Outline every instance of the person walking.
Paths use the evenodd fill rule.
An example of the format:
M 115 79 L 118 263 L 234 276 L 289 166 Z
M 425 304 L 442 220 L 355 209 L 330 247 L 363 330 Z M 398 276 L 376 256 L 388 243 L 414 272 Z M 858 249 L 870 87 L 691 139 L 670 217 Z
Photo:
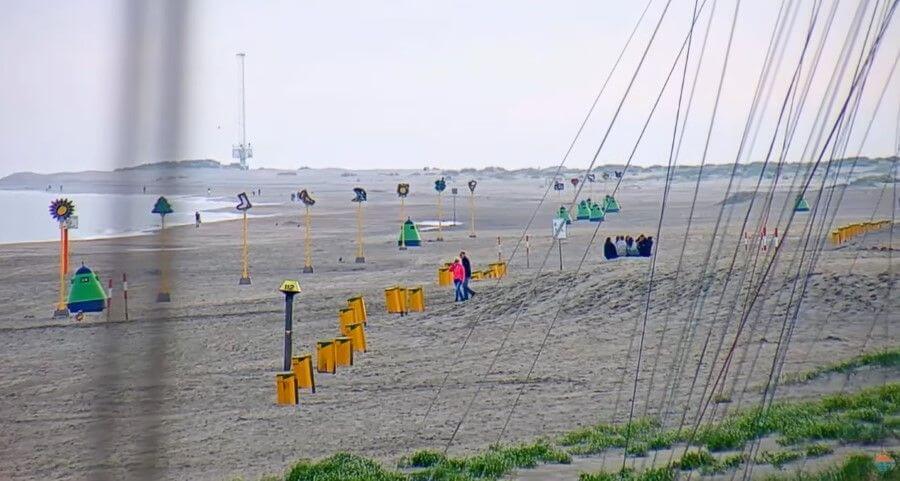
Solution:
M 201 223 L 201 215 L 199 211 L 195 211 L 195 227 L 199 228 Z
M 469 259 L 463 250 L 460 254 L 461 262 L 464 269 L 464 277 L 462 287 L 463 294 L 464 300 L 468 300 L 469 298 L 474 297 L 476 293 L 471 289 L 469 287 L 469 282 L 472 276 L 472 271 L 470 259 Z
M 610 237 L 607 237 L 604 246 L 604 255 L 607 260 L 612 260 L 618 258 L 616 247 L 612 241 Z
M 465 277 L 465 270 L 461 263 L 460 259 L 456 258 L 449 268 L 452 274 L 455 288 L 455 302 L 465 301 L 462 288 L 463 281 Z

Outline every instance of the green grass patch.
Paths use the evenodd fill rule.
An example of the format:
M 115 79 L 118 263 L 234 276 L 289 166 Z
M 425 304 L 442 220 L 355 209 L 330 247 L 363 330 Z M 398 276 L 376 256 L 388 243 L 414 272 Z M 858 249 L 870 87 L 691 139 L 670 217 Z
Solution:
M 403 474 L 385 470 L 380 464 L 368 459 L 348 453 L 338 453 L 332 456 L 316 462 L 308 461 L 301 461 L 292 466 L 284 478 L 284 481 L 402 481 L 407 479 Z
M 804 449 L 806 457 L 818 457 L 826 455 L 833 453 L 833 449 L 829 446 L 824 444 L 820 444 L 816 443 L 808 446 Z
M 414 461 L 425 468 L 410 475 L 411 480 L 453 481 L 486 480 L 498 479 L 515 469 L 535 467 L 542 463 L 567 464 L 572 461 L 569 454 L 542 441 L 536 443 L 511 446 L 492 446 L 487 451 L 470 457 L 460 458 L 447 458 L 434 452 L 416 452 L 409 459 L 408 466 L 414 466 Z
M 582 455 L 595 454 L 611 448 L 627 448 L 627 454 L 633 456 L 645 456 L 649 450 L 656 450 L 668 448 L 682 439 L 681 435 L 673 430 L 663 430 L 657 420 L 641 418 L 625 424 L 609 424 L 603 423 L 569 432 L 558 439 L 558 444 L 569 448 L 569 453 Z
M 900 368 L 900 346 L 874 352 L 863 354 L 841 362 L 822 366 L 808 372 L 787 374 L 781 378 L 780 384 L 794 384 L 806 382 L 819 378 L 832 373 L 844 373 L 868 366 L 874 366 L 894 368 Z
M 764 451 L 758 455 L 755 461 L 758 464 L 770 464 L 778 469 L 780 469 L 786 464 L 801 458 L 804 454 L 802 452 L 791 450 L 786 450 L 784 451 Z
M 579 476 L 579 481 L 675 481 L 676 477 L 676 472 L 673 468 L 667 467 L 649 469 L 639 472 L 629 468 L 626 468 L 618 472 L 581 473 Z
M 680 460 L 675 462 L 675 467 L 682 470 L 693 470 L 705 467 L 713 467 L 716 463 L 716 458 L 707 451 L 703 450 L 696 451 L 690 451 L 684 454 Z
M 800 472 L 789 474 L 778 474 L 763 478 L 767 481 L 873 481 L 877 480 L 892 481 L 900 481 L 900 470 L 896 466 L 891 470 L 885 473 L 879 472 L 876 468 L 872 456 L 865 454 L 849 456 L 840 464 L 819 472 L 810 473 Z

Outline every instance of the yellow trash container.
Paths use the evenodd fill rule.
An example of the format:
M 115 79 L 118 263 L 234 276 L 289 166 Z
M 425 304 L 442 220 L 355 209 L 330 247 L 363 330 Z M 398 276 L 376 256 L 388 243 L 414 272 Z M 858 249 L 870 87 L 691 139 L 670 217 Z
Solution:
M 315 393 L 315 386 L 314 373 L 312 361 L 312 356 L 309 354 L 305 354 L 292 357 L 292 370 L 296 378 L 298 389 L 311 389 L 311 392 Z
M 439 267 L 438 272 L 438 286 L 445 286 L 452 285 L 453 282 L 452 275 L 448 266 Z
M 364 300 L 362 296 L 357 296 L 349 299 L 347 301 L 349 309 L 353 309 L 356 315 L 356 322 L 367 322 L 367 313 Z
M 501 278 L 505 276 L 506 272 L 506 262 L 496 262 L 489 264 L 491 273 L 493 278 Z
M 473 270 L 472 273 L 472 281 L 476 281 L 484 279 L 484 273 L 481 271 L 477 271 Z
M 394 286 L 384 290 L 385 294 L 386 308 L 388 313 L 395 313 L 404 314 L 406 311 L 405 307 L 406 301 L 406 290 L 399 286 Z
M 343 336 L 334 339 L 335 363 L 338 366 L 353 366 L 353 351 L 351 338 Z
M 359 352 L 366 352 L 367 348 L 367 342 L 365 332 L 365 325 L 362 323 L 348 325 L 348 334 L 345 335 L 350 338 L 354 351 Z
M 324 341 L 318 341 L 316 346 L 317 360 L 317 371 L 320 373 L 329 373 L 334 374 L 336 371 L 336 367 L 335 346 L 333 340 L 328 340 Z
M 425 312 L 425 302 L 424 289 L 421 285 L 417 287 L 409 288 L 407 289 L 409 302 L 409 311 L 420 312 Z
M 298 402 L 298 396 L 296 378 L 293 372 L 280 372 L 275 375 L 276 393 L 276 403 L 280 405 L 296 405 Z
M 346 330 L 347 326 L 354 323 L 359 322 L 356 318 L 356 314 L 354 310 L 350 308 L 345 308 L 339 310 L 339 325 L 340 331 L 343 335 L 347 335 Z

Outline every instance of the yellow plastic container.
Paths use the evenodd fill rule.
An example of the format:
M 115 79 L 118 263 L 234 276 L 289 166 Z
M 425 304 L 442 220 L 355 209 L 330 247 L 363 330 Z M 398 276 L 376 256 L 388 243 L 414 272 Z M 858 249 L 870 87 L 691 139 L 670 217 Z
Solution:
M 425 301 L 424 288 L 420 286 L 417 287 L 409 288 L 407 289 L 409 302 L 409 311 L 418 312 L 425 312 Z
M 280 405 L 296 405 L 298 402 L 298 393 L 297 389 L 296 378 L 293 372 L 280 372 L 275 375 L 276 395 L 276 403 Z
M 452 273 L 450 271 L 449 267 L 445 266 L 438 268 L 438 286 L 447 286 L 453 283 L 452 277 Z
M 335 346 L 333 340 L 328 340 L 324 341 L 318 341 L 316 346 L 317 360 L 317 371 L 320 373 L 327 373 L 334 374 L 336 371 L 336 365 Z
M 496 262 L 489 264 L 491 273 L 493 278 L 501 278 L 505 276 L 506 272 L 506 262 Z
M 484 273 L 481 271 L 472 271 L 472 280 L 474 281 L 483 280 L 484 278 Z
M 342 336 L 334 339 L 335 363 L 338 366 L 353 366 L 353 348 L 351 338 Z
M 406 302 L 406 290 L 399 286 L 394 286 L 384 290 L 385 294 L 386 308 L 388 313 L 397 313 L 402 314 L 406 312 L 405 306 Z
M 359 322 L 356 318 L 356 314 L 354 310 L 350 308 L 346 308 L 339 311 L 339 325 L 340 331 L 342 335 L 346 335 L 346 327 L 351 324 Z
M 366 352 L 367 348 L 367 343 L 365 331 L 365 325 L 362 323 L 348 325 L 348 333 L 345 335 L 350 338 L 354 351 L 359 352 Z
M 356 314 L 356 322 L 367 322 L 367 313 L 363 296 L 357 296 L 351 298 L 347 300 L 348 307 L 354 310 Z
M 295 376 L 298 389 L 309 389 L 315 394 L 315 383 L 312 356 L 309 354 L 304 354 L 302 355 L 292 357 L 292 370 Z

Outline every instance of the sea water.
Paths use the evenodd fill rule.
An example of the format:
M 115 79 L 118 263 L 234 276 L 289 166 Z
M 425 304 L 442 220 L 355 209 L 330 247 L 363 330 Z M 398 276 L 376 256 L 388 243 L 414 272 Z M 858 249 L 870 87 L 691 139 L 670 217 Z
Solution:
M 78 240 L 148 234 L 160 228 L 160 216 L 151 212 L 158 195 L 128 194 L 60 193 L 24 190 L 0 190 L 0 205 L 4 213 L 0 219 L 0 244 L 59 240 L 59 225 L 50 215 L 49 206 L 52 201 L 59 198 L 67 198 L 75 203 L 74 215 L 78 217 L 78 228 L 70 231 L 70 238 Z M 240 214 L 234 209 L 235 201 L 191 196 L 166 196 L 175 212 L 166 216 L 166 226 L 194 224 L 194 212 L 199 211 L 203 222 L 212 222 L 239 218 Z

